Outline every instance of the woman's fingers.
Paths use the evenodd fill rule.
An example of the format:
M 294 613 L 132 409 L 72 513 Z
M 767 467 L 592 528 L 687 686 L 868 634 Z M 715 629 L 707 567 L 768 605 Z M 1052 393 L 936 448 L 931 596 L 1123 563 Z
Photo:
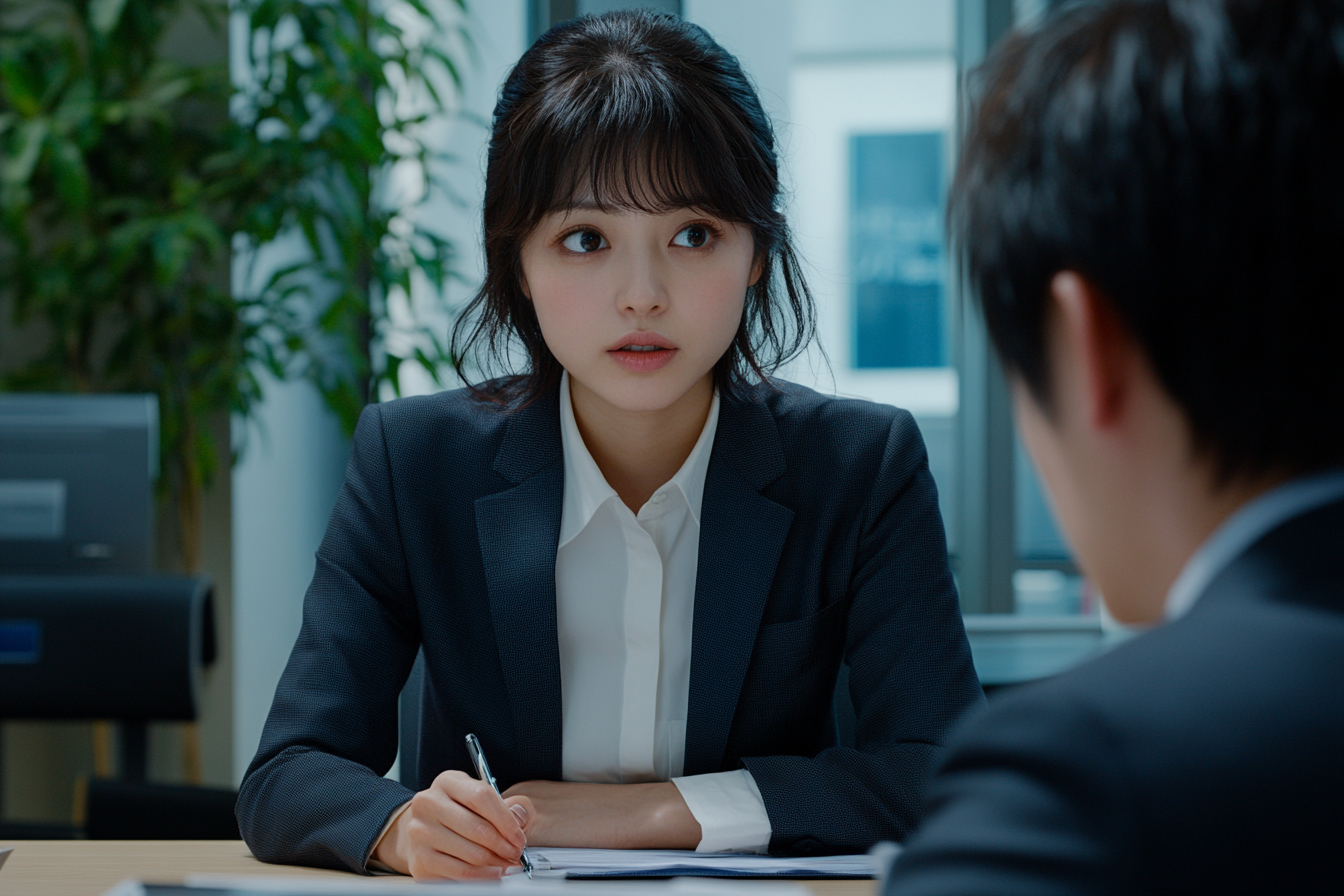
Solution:
M 516 857 L 511 859 L 468 839 L 434 819 L 430 821 L 425 831 L 421 832 L 425 848 L 440 854 L 451 857 L 473 867 L 493 870 L 497 873 L 508 867 L 519 864 Z
M 406 868 L 416 878 L 444 878 L 460 880 L 498 880 L 507 868 L 518 865 L 526 839 L 523 830 L 530 805 L 515 808 L 507 805 L 489 785 L 456 770 L 440 774 L 429 788 L 415 795 L 410 806 L 388 834 L 404 838 L 400 845 L 389 847 L 400 855 L 396 868 Z
M 504 868 L 495 865 L 487 866 L 472 865 L 457 858 L 431 849 L 416 851 L 410 865 L 410 874 L 418 880 L 434 879 L 498 881 L 502 876 Z
M 374 856 L 394 869 L 421 879 L 498 880 L 507 868 L 520 864 L 520 854 L 527 841 L 523 831 L 531 805 L 509 807 L 489 785 L 456 771 L 441 774 L 429 788 L 416 794 L 407 808 L 401 812 L 375 848 Z
M 500 861 L 517 865 L 519 854 L 527 842 L 518 820 L 488 784 L 470 778 L 460 772 L 446 772 L 437 778 L 431 788 L 420 795 L 427 797 L 427 806 L 438 823 L 464 841 L 496 857 L 492 861 L 479 851 L 464 855 L 453 849 L 442 850 L 474 864 L 485 864 Z
M 453 803 L 445 807 L 438 819 L 448 837 L 435 848 L 477 865 L 492 864 L 518 864 L 521 849 L 503 838 L 491 824 L 461 804 Z
M 529 825 L 536 816 L 536 810 L 530 798 L 525 796 L 511 796 L 504 800 L 505 804 L 517 819 L 526 839 Z
M 526 838 L 519 820 L 490 785 L 482 781 L 470 778 L 460 772 L 446 772 L 436 779 L 436 786 L 442 779 L 450 795 L 456 802 L 487 822 L 494 833 L 504 838 L 519 851 L 526 846 Z M 483 845 L 489 845 L 465 832 L 458 831 Z

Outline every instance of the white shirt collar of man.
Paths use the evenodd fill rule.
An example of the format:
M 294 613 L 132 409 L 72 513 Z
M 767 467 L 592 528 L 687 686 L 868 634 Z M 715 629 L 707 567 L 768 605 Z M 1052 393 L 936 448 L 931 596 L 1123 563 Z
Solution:
M 1188 613 L 1216 577 L 1255 542 L 1282 523 L 1316 508 L 1344 497 L 1344 469 L 1333 470 L 1292 480 L 1250 501 L 1225 520 L 1191 557 L 1169 590 L 1165 606 L 1166 620 L 1173 621 Z
M 560 418 L 565 480 L 561 531 L 558 546 L 563 547 L 583 531 L 601 506 L 612 500 L 628 513 L 618 495 L 607 482 L 587 448 L 578 429 L 572 406 L 568 371 L 562 373 Z M 680 494 L 698 527 L 700 520 L 704 488 L 719 416 L 720 400 L 716 390 L 704 427 L 692 451 L 675 475 L 656 491 L 637 516 L 641 520 L 660 513 L 667 498 Z

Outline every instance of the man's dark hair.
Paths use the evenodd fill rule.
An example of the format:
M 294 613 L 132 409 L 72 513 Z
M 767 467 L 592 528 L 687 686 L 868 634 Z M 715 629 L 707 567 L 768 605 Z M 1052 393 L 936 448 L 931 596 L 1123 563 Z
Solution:
M 613 208 L 657 213 L 691 206 L 750 229 L 763 274 L 747 292 L 743 317 L 733 343 L 714 369 L 716 385 L 726 395 L 751 380 L 764 378 L 807 345 L 815 330 L 815 308 L 788 235 L 782 204 L 773 130 L 754 89 L 736 60 L 701 28 L 672 16 L 643 10 L 628 10 L 564 21 L 543 34 L 521 58 L 506 80 L 495 108 L 487 165 L 483 215 L 486 268 L 484 284 L 453 327 L 453 353 L 464 381 L 463 362 L 471 358 L 509 370 L 520 353 L 526 368 L 515 375 L 471 387 L 481 396 L 519 408 L 559 385 L 562 367 L 546 345 L 533 306 L 522 290 L 520 249 L 544 216 L 586 200 Z
M 949 226 L 1001 357 L 1048 412 L 1051 392 L 1044 340 L 1050 281 L 1062 269 L 1080 273 L 1108 300 L 1144 350 L 1160 381 L 1188 417 L 1199 452 L 1215 460 L 1222 476 L 1305 473 L 1344 462 L 1344 3 L 1321 0 L 1133 0 L 1069 8 L 1004 41 L 974 75 L 975 105 L 950 199 Z

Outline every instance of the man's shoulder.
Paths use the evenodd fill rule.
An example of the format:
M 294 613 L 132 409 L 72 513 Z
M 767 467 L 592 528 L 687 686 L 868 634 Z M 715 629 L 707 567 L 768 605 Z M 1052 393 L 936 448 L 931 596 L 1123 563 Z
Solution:
M 1134 639 L 1074 671 L 999 694 L 952 737 L 942 766 L 930 787 L 930 816 L 901 859 L 890 893 L 949 892 L 949 880 L 966 892 L 1266 890 L 1295 881 L 1308 887 L 1338 875 L 1337 841 L 1344 833 L 1337 808 L 1344 799 L 1344 692 L 1344 616 L 1317 608 L 1253 601 L 1214 606 Z
M 979 730 L 990 733 L 1002 718 L 1032 717 L 1045 729 L 1053 718 L 1072 725 L 1083 717 L 1114 732 L 1115 747 L 1134 754 L 1151 753 L 1148 770 L 1168 764 L 1178 769 L 1184 754 L 1200 754 L 1216 740 L 1221 754 L 1239 753 L 1238 743 L 1245 743 L 1244 761 L 1255 764 L 1253 750 L 1279 739 L 1288 750 L 1296 738 L 1327 723 L 1340 727 L 1344 691 L 1334 685 L 1344 680 L 1344 614 L 1274 600 L 1213 603 L 1186 617 L 1140 635 L 1088 663 L 1050 679 L 1002 694 L 976 725 Z M 1274 732 L 1253 733 L 1255 725 L 1273 726 Z
M 1344 551 L 1344 501 L 1336 501 L 1285 521 L 1248 548 L 1213 580 L 1190 612 L 1175 621 L 1163 624 L 1076 669 L 1004 698 L 1005 711 L 1017 704 L 1087 704 L 1097 714 L 1149 735 L 1181 730 L 1184 743 L 1197 742 L 1200 728 L 1227 739 L 1222 727 L 1245 730 L 1259 719 L 1271 720 L 1287 736 L 1301 725 L 1311 727 L 1330 719 L 1339 727 L 1344 706 L 1344 690 L 1333 685 L 1344 680 Z

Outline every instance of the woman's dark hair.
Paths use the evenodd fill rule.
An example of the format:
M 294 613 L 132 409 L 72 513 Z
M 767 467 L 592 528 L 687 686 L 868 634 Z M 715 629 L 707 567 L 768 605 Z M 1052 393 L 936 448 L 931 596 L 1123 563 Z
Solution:
M 1215 461 L 1223 477 L 1305 473 L 1344 462 L 1344 249 L 1344 4 L 1338 0 L 1130 0 L 1077 6 L 1004 40 L 970 85 L 978 95 L 950 198 L 949 226 L 1001 357 L 1049 412 L 1051 391 L 1045 339 L 1051 279 L 1062 270 L 1078 271 L 1098 289 L 1135 336 L 1163 386 L 1187 416 L 1199 452 Z
M 452 328 L 452 350 L 459 375 L 479 397 L 523 407 L 558 385 L 563 369 L 545 344 L 534 308 L 522 290 L 521 246 L 541 219 L 583 200 L 605 207 L 655 213 L 690 207 L 750 228 L 762 274 L 746 295 L 743 318 L 732 344 L 713 370 L 719 392 L 731 394 L 754 379 L 763 379 L 809 344 L 815 329 L 815 309 L 780 210 L 780 182 L 772 126 L 739 63 L 699 27 L 666 14 L 629 10 L 568 20 L 549 30 L 523 55 L 506 80 L 496 106 L 488 155 L 483 213 L 486 272 L 484 283 Z M 515 340 L 526 356 L 527 371 L 473 385 L 462 369 L 472 359 L 510 371 Z

